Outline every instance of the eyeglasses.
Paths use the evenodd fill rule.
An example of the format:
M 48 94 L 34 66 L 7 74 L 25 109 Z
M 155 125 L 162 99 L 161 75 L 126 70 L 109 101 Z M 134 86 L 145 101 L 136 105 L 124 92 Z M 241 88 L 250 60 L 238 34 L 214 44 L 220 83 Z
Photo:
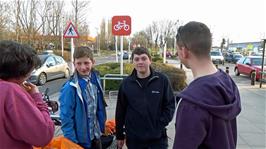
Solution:
M 188 47 L 182 38 L 181 34 L 183 27 L 184 26 L 180 26 L 177 31 L 176 38 L 177 42 L 181 42 L 182 43 L 182 47 L 183 45 L 187 50 L 188 48 Z

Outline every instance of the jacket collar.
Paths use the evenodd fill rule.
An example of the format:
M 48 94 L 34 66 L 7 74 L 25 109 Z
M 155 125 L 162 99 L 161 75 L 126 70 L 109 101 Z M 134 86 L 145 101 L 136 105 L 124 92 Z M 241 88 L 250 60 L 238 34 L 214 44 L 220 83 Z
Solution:
M 154 79 L 155 78 L 159 78 L 159 75 L 155 72 L 157 71 L 153 71 L 155 70 L 151 67 L 150 66 L 151 78 L 148 80 L 150 81 Z M 130 76 L 132 77 L 130 77 L 131 79 L 132 80 L 134 81 L 137 80 L 137 72 L 135 68 L 134 68 Z

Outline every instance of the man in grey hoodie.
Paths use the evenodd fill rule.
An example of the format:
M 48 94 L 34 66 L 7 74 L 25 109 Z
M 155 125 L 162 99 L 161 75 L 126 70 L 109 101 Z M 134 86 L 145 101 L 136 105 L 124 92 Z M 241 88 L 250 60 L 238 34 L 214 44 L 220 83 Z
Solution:
M 176 131 L 174 145 L 173 149 L 227 149 L 235 149 L 237 144 L 237 127 L 236 118 L 241 110 L 240 95 L 236 85 L 229 75 L 214 66 L 209 55 L 212 45 L 212 36 L 210 30 L 205 24 L 198 22 L 188 22 L 185 26 L 181 26 L 178 30 L 176 37 L 177 41 L 177 49 L 179 58 L 184 65 L 192 70 L 194 79 L 187 88 L 182 91 L 178 96 L 179 102 L 178 100 L 176 119 Z

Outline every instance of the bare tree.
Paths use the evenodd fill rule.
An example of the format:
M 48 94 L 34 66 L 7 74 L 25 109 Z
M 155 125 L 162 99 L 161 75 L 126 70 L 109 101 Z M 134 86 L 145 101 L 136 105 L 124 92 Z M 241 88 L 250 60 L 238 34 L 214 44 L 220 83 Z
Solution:
M 86 20 L 86 10 L 88 10 L 88 8 L 90 1 L 88 0 L 72 0 L 72 5 L 74 9 L 74 18 L 75 18 L 74 22 L 77 27 L 79 23 L 81 24 L 85 22 Z
M 44 16 L 47 23 L 47 30 L 48 30 L 47 34 L 50 35 L 56 36 L 60 35 L 61 28 L 60 27 L 61 21 L 62 23 L 63 14 L 62 12 L 64 4 L 64 1 L 56 1 L 48 0 L 45 2 L 46 10 L 45 9 L 46 14 Z
M 176 33 L 177 26 L 179 25 L 178 23 L 170 20 L 162 20 L 160 21 L 156 21 L 152 22 L 152 24 L 147 27 L 144 32 L 146 33 L 148 42 L 148 45 L 152 47 L 157 47 L 161 48 L 164 47 L 165 43 L 173 43 L 173 40 Z
M 10 5 L 6 2 L 4 2 L 0 1 L 0 39 L 4 39 L 2 38 L 7 35 L 4 35 L 8 29 L 8 25 L 10 21 L 9 12 L 8 14 L 10 7 Z

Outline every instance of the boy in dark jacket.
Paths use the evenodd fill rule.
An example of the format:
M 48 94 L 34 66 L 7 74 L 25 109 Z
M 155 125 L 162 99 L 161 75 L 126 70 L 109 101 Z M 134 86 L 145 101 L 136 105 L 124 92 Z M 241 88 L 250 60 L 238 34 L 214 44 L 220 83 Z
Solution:
M 183 26 L 180 27 L 176 36 L 177 42 L 177 48 L 179 59 L 186 67 L 191 69 L 194 77 L 194 79 L 187 88 L 182 91 L 178 96 L 179 100 L 177 108 L 176 121 L 176 129 L 175 140 L 173 149 L 235 149 L 237 144 L 237 127 L 236 118 L 239 114 L 241 110 L 240 98 L 238 89 L 236 85 L 229 75 L 214 66 L 209 55 L 212 44 L 212 38 L 210 30 L 205 24 L 198 22 L 190 22 Z
M 122 148 L 124 144 L 124 139 L 126 139 L 126 144 L 129 149 L 167 149 L 168 141 L 165 128 L 172 119 L 174 113 L 175 107 L 175 102 L 173 93 L 172 88 L 167 77 L 164 75 L 155 71 L 150 67 L 151 63 L 151 57 L 147 49 L 142 47 L 137 47 L 132 53 L 132 59 L 134 67 L 132 74 L 123 81 L 121 85 L 119 90 L 116 111 L 116 124 L 118 148 Z

